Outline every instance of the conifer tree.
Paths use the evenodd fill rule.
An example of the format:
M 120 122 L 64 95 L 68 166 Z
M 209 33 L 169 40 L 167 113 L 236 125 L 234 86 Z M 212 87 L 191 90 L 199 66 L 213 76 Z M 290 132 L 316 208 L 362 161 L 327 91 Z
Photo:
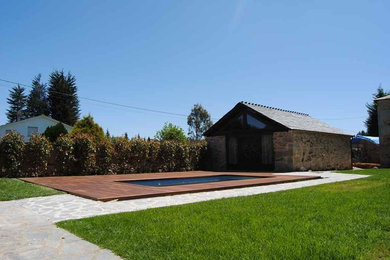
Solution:
M 7 116 L 9 123 L 14 122 L 25 119 L 26 117 L 26 105 L 27 97 L 25 94 L 25 89 L 19 85 L 11 89 L 10 92 L 10 96 L 11 97 L 7 98 L 7 103 L 8 103 L 10 107 L 7 111 Z
M 49 115 L 49 108 L 47 95 L 46 84 L 42 83 L 41 82 L 41 74 L 39 74 L 33 79 L 32 84 L 32 88 L 27 100 L 27 116 L 30 117 L 38 116 L 43 114 L 45 115 Z
M 63 71 L 55 71 L 50 74 L 49 86 L 48 91 L 48 100 L 50 112 L 51 117 L 62 122 L 70 125 L 74 125 L 79 118 L 80 111 L 79 108 L 79 102 L 77 94 L 76 78 L 69 73 L 66 76 Z
M 369 104 L 366 104 L 368 114 L 368 118 L 365 122 L 367 129 L 368 130 L 364 133 L 369 136 L 379 136 L 378 125 L 378 120 L 377 105 L 373 102 Z M 382 87 L 380 85 L 377 90 L 377 93 L 373 94 L 373 99 L 379 98 L 388 95 L 388 93 L 384 91 Z

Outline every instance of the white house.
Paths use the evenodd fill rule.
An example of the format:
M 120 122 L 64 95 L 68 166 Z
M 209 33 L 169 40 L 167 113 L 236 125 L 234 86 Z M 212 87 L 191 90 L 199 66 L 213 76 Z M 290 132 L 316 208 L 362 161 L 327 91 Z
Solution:
M 5 135 L 12 130 L 24 136 L 24 141 L 28 141 L 31 135 L 37 133 L 43 133 L 47 127 L 56 125 L 59 121 L 52 118 L 44 115 L 34 117 L 30 118 L 16 122 L 6 124 L 0 126 L 0 137 Z M 66 124 L 62 123 L 67 131 L 70 132 L 72 129 L 72 127 Z

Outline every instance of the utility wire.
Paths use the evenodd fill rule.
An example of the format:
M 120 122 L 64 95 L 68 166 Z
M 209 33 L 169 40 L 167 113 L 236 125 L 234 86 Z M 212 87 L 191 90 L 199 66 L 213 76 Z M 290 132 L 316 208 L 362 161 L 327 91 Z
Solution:
M 187 115 L 178 113 L 174 113 L 165 111 L 140 107 L 130 105 L 126 105 L 107 101 L 96 99 L 80 96 L 78 96 L 78 98 L 94 102 L 111 105 L 115 106 L 128 108 L 138 110 L 150 112 L 163 114 L 177 116 L 183 117 L 187 117 Z M 25 84 L 8 80 L 2 79 L 0 77 L 0 81 L 1 81 L 12 84 L 16 84 L 30 88 L 33 86 Z M 53 93 L 66 96 L 71 96 L 70 94 L 54 91 L 50 91 Z
M 81 99 L 82 99 L 98 103 L 111 105 L 114 106 L 127 108 L 137 110 L 155 113 L 163 114 L 167 115 L 183 117 L 187 118 L 187 115 L 183 114 L 164 111 L 153 109 L 140 107 L 129 105 L 121 104 L 113 102 L 107 101 L 91 98 L 81 96 L 77 96 Z M 30 88 L 33 86 L 25 84 L 0 78 L 0 81 L 11 84 L 16 84 Z M 334 118 L 320 119 L 323 120 L 340 120 L 357 119 L 366 118 L 364 117 L 349 117 L 345 118 Z M 70 94 L 54 91 L 50 91 L 53 93 L 66 96 L 71 96 Z M 217 118 L 212 118 L 213 120 L 217 120 Z

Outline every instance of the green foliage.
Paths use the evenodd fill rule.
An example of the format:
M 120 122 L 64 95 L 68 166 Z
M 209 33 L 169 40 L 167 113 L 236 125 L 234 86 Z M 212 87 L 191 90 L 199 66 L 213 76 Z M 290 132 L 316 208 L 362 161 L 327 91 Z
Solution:
M 390 169 L 378 169 L 373 176 L 356 180 L 327 184 L 292 190 L 271 193 L 208 201 L 177 206 L 159 208 L 59 222 L 57 225 L 98 246 L 109 249 L 124 259 L 387 259 L 390 255 L 389 227 L 390 197 Z M 366 175 L 366 170 L 360 172 Z
M 95 172 L 96 160 L 96 150 L 95 143 L 93 139 L 90 135 L 86 134 L 76 134 L 73 138 L 73 152 L 75 160 L 73 174 L 90 174 Z
M 56 169 L 56 175 L 69 175 L 73 172 L 72 171 L 75 161 L 74 150 L 73 145 L 74 147 L 73 139 L 66 135 L 67 136 L 60 136 L 56 141 L 54 144 L 55 163 Z
M 68 133 L 65 127 L 62 123 L 57 123 L 56 125 L 47 127 L 44 133 L 42 134 L 46 137 L 52 142 L 55 142 L 59 136 L 64 135 L 65 135 Z
M 20 135 L 12 133 L 2 138 L 0 144 L 0 162 L 1 176 L 7 176 L 22 177 L 26 176 L 69 175 L 106 174 L 114 173 L 119 174 L 149 172 L 183 171 L 198 169 L 201 165 L 202 157 L 206 148 L 206 142 L 187 142 L 146 140 L 139 138 L 127 139 L 123 137 L 115 138 L 104 138 L 98 142 L 88 134 L 77 134 L 73 136 L 65 135 L 59 136 L 52 146 L 46 137 L 38 135 L 31 136 L 31 142 L 25 143 Z
M 10 90 L 10 96 L 11 97 L 7 98 L 7 103 L 8 103 L 10 107 L 7 111 L 7 116 L 9 123 L 14 122 L 25 119 L 26 117 L 26 107 L 27 97 L 25 94 L 25 89 L 19 85 L 16 87 L 12 88 L 12 90 Z
M 113 163 L 114 147 L 112 142 L 110 138 L 104 138 L 101 142 L 97 143 L 96 148 L 96 166 L 97 174 L 107 174 L 112 173 L 113 169 Z
M 70 125 L 74 125 L 79 118 L 79 102 L 77 94 L 76 78 L 69 73 L 66 76 L 63 71 L 55 71 L 50 74 L 50 77 L 48 91 L 48 100 L 50 111 L 51 117 L 57 120 Z
M 104 132 L 101 126 L 94 122 L 93 116 L 89 115 L 84 117 L 81 120 L 77 121 L 72 130 L 70 133 L 71 136 L 74 136 L 78 134 L 87 134 L 91 136 L 97 141 L 98 141 L 102 140 L 105 136 Z
M 0 139 L 0 177 L 17 177 L 21 175 L 21 169 L 25 144 L 23 140 L 23 136 L 13 131 L 7 134 Z
M 187 123 L 189 127 L 189 131 L 188 133 L 189 137 L 193 140 L 201 140 L 205 131 L 206 131 L 211 127 L 213 123 L 212 123 L 210 115 L 207 110 L 203 108 L 200 104 L 195 104 L 191 111 L 191 112 L 187 119 Z
M 173 140 L 171 141 L 185 142 L 187 139 L 184 133 L 183 129 L 171 123 L 165 123 L 162 129 L 157 132 L 155 136 L 156 139 L 160 141 Z
M 368 118 L 365 122 L 367 129 L 368 130 L 364 133 L 369 136 L 379 136 L 378 125 L 378 120 L 377 105 L 373 102 L 369 104 L 366 104 L 368 114 Z M 373 94 L 373 99 L 383 97 L 389 94 L 387 91 L 386 93 L 380 85 L 378 89 L 377 88 L 377 93 Z
M 47 95 L 46 84 L 42 83 L 41 80 L 41 74 L 39 74 L 33 79 L 32 83 L 32 87 L 33 86 L 28 97 L 27 102 L 27 107 L 26 112 L 28 117 L 32 117 L 41 115 L 43 114 L 48 116 L 50 114 L 48 100 Z
M 48 164 L 52 150 L 52 145 L 46 137 L 36 134 L 38 135 L 32 135 L 29 140 L 25 145 L 24 153 L 23 174 L 27 176 L 31 176 L 35 177 L 42 176 L 46 175 L 47 169 Z

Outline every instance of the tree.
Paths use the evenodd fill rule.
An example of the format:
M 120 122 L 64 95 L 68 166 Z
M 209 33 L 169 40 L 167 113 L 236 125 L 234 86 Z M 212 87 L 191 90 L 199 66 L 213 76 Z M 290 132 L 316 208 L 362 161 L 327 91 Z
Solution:
M 357 135 L 361 135 L 364 136 L 368 134 L 363 130 L 359 131 L 357 134 Z
M 64 125 L 60 122 L 60 123 L 55 124 L 57 125 L 47 127 L 44 133 L 42 134 L 45 136 L 52 142 L 55 142 L 59 136 L 64 135 L 65 135 L 68 133 Z
M 195 104 L 191 111 L 191 112 L 187 119 L 187 123 L 189 126 L 189 130 L 188 134 L 192 140 L 198 140 L 202 139 L 203 133 L 209 129 L 212 125 L 214 123 L 212 123 L 210 115 L 207 110 L 203 108 L 200 104 Z
M 70 125 L 74 125 L 79 118 L 79 102 L 77 94 L 77 90 L 76 81 L 75 77 L 69 73 L 66 76 L 63 71 L 55 71 L 50 74 L 49 86 L 48 91 L 48 100 L 50 112 L 51 117 L 57 120 L 65 123 Z
M 10 123 L 25 119 L 26 117 L 26 105 L 27 97 L 24 93 L 25 89 L 19 85 L 16 87 L 12 88 L 12 90 L 10 90 L 10 96 L 11 97 L 7 98 L 7 102 L 10 106 L 10 107 L 7 111 L 7 117 Z
M 38 116 L 43 114 L 45 115 L 49 115 L 50 111 L 49 112 L 49 107 L 47 95 L 46 84 L 41 83 L 41 74 L 39 74 L 33 79 L 32 84 L 32 88 L 27 100 L 27 116 L 30 117 Z
M 95 138 L 95 140 L 100 141 L 106 136 L 102 127 L 96 123 L 94 121 L 93 117 L 90 115 L 84 117 L 80 120 L 75 123 L 70 133 L 71 136 L 74 136 L 78 134 L 83 133 L 88 134 Z
M 183 129 L 171 123 L 165 123 L 162 129 L 158 131 L 157 132 L 155 136 L 156 139 L 160 141 L 168 140 L 172 140 L 181 142 L 185 142 L 187 138 L 186 137 L 184 133 Z
M 367 103 L 366 105 L 368 114 L 368 118 L 365 122 L 365 124 L 367 128 L 366 135 L 373 136 L 379 136 L 378 127 L 378 119 L 377 106 L 374 101 L 371 104 Z M 385 92 L 381 86 L 381 85 L 377 88 L 377 93 L 373 94 L 373 99 L 379 98 L 387 95 L 390 93 Z
M 107 138 L 111 138 L 111 135 L 108 129 L 106 130 L 106 134 L 105 134 Z

